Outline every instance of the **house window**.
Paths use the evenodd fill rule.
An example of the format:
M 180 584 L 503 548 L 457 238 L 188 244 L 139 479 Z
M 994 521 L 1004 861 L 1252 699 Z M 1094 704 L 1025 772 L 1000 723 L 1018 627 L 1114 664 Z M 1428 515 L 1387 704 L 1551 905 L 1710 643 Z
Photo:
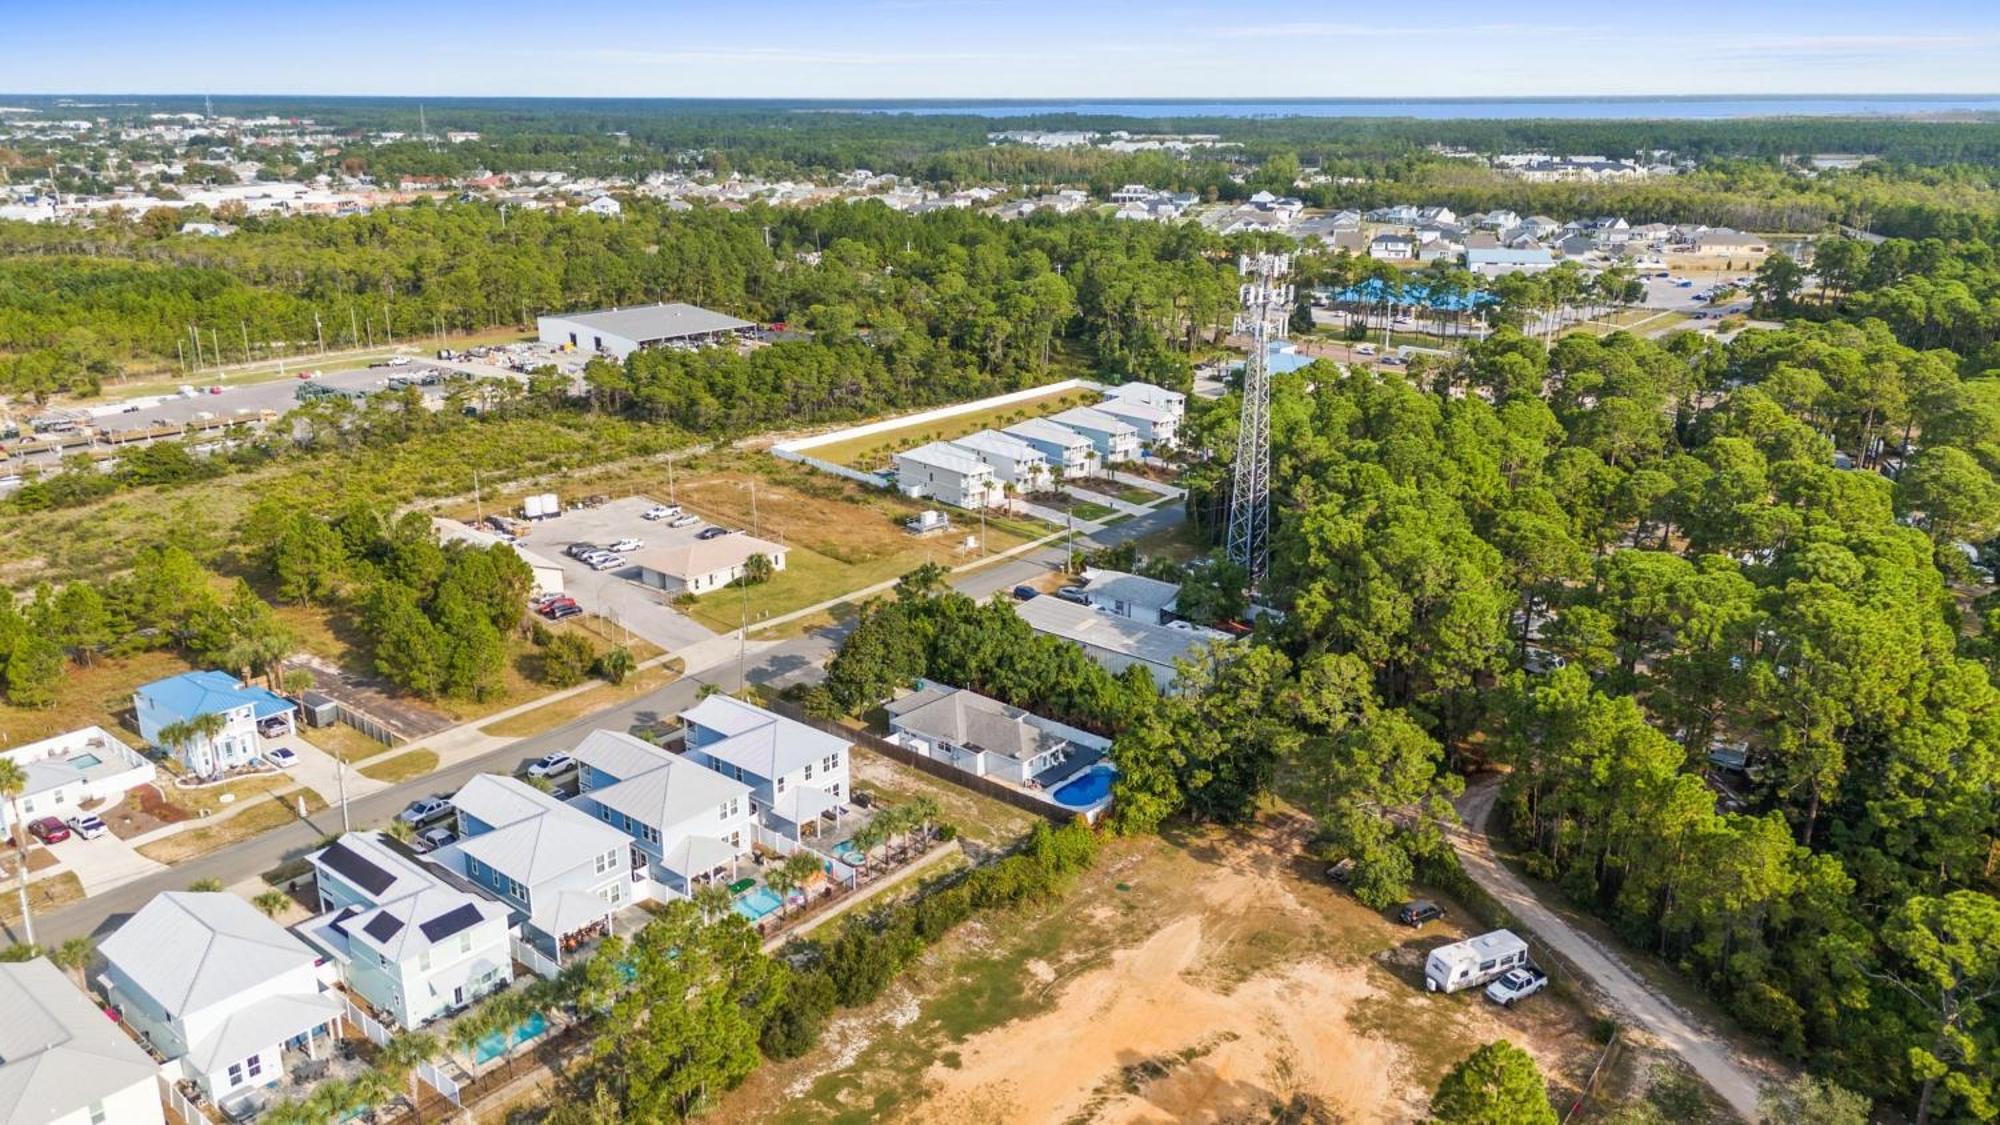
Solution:
M 103 1101 L 92 1102 L 89 1108 L 89 1125 L 104 1125 L 108 1118 Z
M 472 947 L 472 936 L 469 931 L 460 935 L 458 952 L 461 954 L 466 954 L 470 952 Z
M 775 789 L 776 793 L 783 794 L 786 784 L 786 778 L 780 777 L 776 779 Z
M 829 773 L 835 772 L 839 769 L 840 755 L 836 753 L 826 757 L 823 762 L 824 770 Z
M 241 1064 L 233 1064 L 228 1068 L 227 1077 L 227 1086 L 231 1088 L 241 1085 L 243 1080 Z
M 808 763 L 804 766 L 803 773 L 804 780 L 811 780 L 814 772 L 814 764 Z

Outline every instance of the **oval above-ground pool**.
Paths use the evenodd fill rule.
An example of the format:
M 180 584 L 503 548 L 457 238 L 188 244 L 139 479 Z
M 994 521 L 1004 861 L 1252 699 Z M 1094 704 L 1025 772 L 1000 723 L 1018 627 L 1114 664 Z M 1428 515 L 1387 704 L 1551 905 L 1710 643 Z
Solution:
M 1109 798 L 1112 781 L 1117 772 L 1116 767 L 1106 764 L 1097 764 L 1081 775 L 1059 786 L 1050 793 L 1051 799 L 1067 808 L 1088 809 L 1103 803 Z

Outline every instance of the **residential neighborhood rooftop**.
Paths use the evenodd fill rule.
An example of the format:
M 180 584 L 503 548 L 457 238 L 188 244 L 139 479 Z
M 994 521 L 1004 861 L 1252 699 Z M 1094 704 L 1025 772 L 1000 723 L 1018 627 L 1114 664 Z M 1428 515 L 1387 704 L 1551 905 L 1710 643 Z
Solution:
M 195 1011 L 234 996 L 317 958 L 311 949 L 240 897 L 226 892 L 168 892 L 158 895 L 100 944 L 99 953 L 171 1013 Z
M 714 693 L 681 714 L 683 721 L 725 735 L 722 740 L 701 745 L 701 751 L 717 760 L 741 767 L 765 779 L 776 779 L 847 748 L 847 741 L 726 695 Z
M 17 963 L 0 963 L 0 1065 L 0 1121 L 32 1125 L 68 1119 L 113 1093 L 150 1080 L 159 1072 L 159 1066 L 45 957 Z

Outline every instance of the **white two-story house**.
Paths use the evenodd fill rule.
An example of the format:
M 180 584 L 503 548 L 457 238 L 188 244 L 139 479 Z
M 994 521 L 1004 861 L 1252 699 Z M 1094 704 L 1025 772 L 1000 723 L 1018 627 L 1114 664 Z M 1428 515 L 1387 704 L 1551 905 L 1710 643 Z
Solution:
M 755 809 L 765 827 L 795 841 L 815 835 L 822 820 L 838 821 L 849 794 L 849 743 L 837 737 L 724 694 L 711 695 L 681 714 L 685 730 L 687 758 L 750 787 Z
M 1001 432 L 1018 439 L 1038 450 L 1047 458 L 1053 472 L 1061 477 L 1075 479 L 1098 475 L 1100 467 L 1099 455 L 1090 438 L 1074 430 L 1045 418 L 1031 418 L 1004 428 Z
M 1140 442 L 1147 447 L 1158 449 L 1172 448 L 1178 440 L 1179 416 L 1168 410 L 1135 398 L 1107 398 L 1090 409 L 1127 424 L 1135 430 Z
M 987 430 L 973 433 L 953 440 L 951 444 L 968 452 L 991 467 L 996 479 L 1014 486 L 1021 493 L 1036 493 L 1048 491 L 1053 484 L 1048 458 L 1032 445 L 1014 436 L 999 431 Z
M 676 894 L 687 895 L 698 885 L 733 878 L 738 860 L 749 851 L 754 838 L 754 812 L 750 786 L 622 732 L 597 729 L 570 753 L 579 761 L 579 794 L 572 804 L 628 835 L 647 859 L 649 878 Z
M 306 858 L 314 870 L 321 914 L 298 927 L 298 934 L 332 958 L 348 988 L 404 1029 L 414 1029 L 507 985 L 513 978 L 508 907 L 447 879 L 439 870 L 400 852 L 376 832 L 352 832 Z
M 220 1105 L 230 1104 L 283 1081 L 289 1053 L 315 1058 L 331 1049 L 344 1004 L 324 987 L 315 951 L 233 893 L 167 892 L 156 896 L 98 947 L 106 965 L 99 979 L 108 1000 L 141 1037 Z
M 961 508 L 978 509 L 1003 503 L 1004 496 L 993 467 L 969 451 L 946 442 L 931 442 L 894 455 L 898 490 L 911 497 L 928 498 Z
M 629 840 L 620 832 L 552 796 L 511 777 L 481 773 L 450 798 L 457 812 L 458 840 L 425 857 L 527 916 L 520 926 L 521 937 L 557 965 L 584 944 L 609 932 L 613 915 L 635 902 L 635 883 L 644 883 L 644 871 L 634 871 Z
M 1075 407 L 1052 416 L 1047 420 L 1082 434 L 1091 442 L 1101 460 L 1108 465 L 1138 459 L 1140 452 L 1140 439 L 1137 429 L 1126 421 L 1090 407 Z

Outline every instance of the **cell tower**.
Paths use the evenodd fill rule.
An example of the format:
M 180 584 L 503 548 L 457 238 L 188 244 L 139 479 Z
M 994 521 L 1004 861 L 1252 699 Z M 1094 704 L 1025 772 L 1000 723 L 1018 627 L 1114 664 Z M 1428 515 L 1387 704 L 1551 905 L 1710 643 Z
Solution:
M 1288 255 L 1259 254 L 1240 257 L 1242 311 L 1235 318 L 1234 331 L 1250 336 L 1250 351 L 1244 368 L 1243 395 L 1226 544 L 1229 557 L 1249 571 L 1253 591 L 1259 587 L 1267 571 L 1269 554 L 1270 412 L 1269 352 L 1272 341 L 1285 339 L 1293 297 L 1292 287 L 1281 280 L 1289 271 Z

